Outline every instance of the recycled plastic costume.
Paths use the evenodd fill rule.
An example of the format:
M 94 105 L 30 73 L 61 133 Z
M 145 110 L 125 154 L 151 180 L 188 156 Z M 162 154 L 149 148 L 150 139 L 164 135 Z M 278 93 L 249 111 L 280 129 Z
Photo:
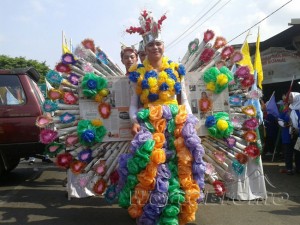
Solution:
M 131 99 L 130 114 L 132 122 L 140 125 L 139 131 L 131 142 L 130 152 L 120 156 L 118 172 L 120 177 L 117 189 L 119 194 L 118 199 L 120 206 L 128 209 L 130 216 L 137 219 L 137 224 L 168 224 L 172 225 L 188 223 L 195 220 L 195 215 L 204 185 L 205 164 L 202 158 L 204 151 L 199 138 L 195 129 L 197 118 L 193 116 L 184 91 L 184 80 L 185 70 L 183 66 L 169 60 L 161 55 L 159 68 L 154 68 L 150 62 L 150 55 L 142 64 L 134 65 L 129 70 L 129 77 L 133 91 Z M 159 32 L 162 22 L 166 17 L 162 16 L 157 24 L 149 12 L 143 11 L 140 18 L 141 27 L 136 28 L 132 27 L 126 31 L 132 33 L 137 32 L 142 34 L 146 49 L 148 44 L 161 41 Z M 177 103 L 177 95 L 181 95 L 182 106 Z M 138 100 L 144 107 L 138 111 Z

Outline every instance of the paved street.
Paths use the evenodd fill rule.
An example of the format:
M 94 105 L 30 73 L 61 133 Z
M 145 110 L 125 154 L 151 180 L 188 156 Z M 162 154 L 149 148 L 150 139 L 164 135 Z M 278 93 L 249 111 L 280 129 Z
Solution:
M 134 225 L 135 223 L 128 215 L 126 210 L 120 208 L 116 205 L 111 205 L 107 203 L 100 197 L 93 197 L 82 199 L 74 199 L 68 200 L 65 189 L 62 185 L 64 179 L 66 175 L 64 171 L 60 170 L 54 165 L 37 162 L 32 166 L 27 165 L 27 162 L 22 162 L 17 169 L 7 176 L 0 180 L 0 224 L 15 225 L 22 225 L 26 224 L 35 225 L 109 225 Z M 269 163 L 265 162 L 264 165 L 265 174 L 268 180 L 266 184 L 269 195 L 268 199 L 264 201 L 236 202 L 226 199 L 221 200 L 214 197 L 209 187 L 205 204 L 201 204 L 198 211 L 196 222 L 189 224 L 206 225 L 255 225 L 280 225 L 299 224 L 300 218 L 300 174 L 291 176 L 279 173 L 279 169 L 283 168 L 283 163 Z

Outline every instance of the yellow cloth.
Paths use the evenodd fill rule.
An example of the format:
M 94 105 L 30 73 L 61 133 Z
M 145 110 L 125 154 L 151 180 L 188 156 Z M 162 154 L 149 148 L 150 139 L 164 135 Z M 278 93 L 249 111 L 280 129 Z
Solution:
M 247 41 L 246 39 L 241 49 L 241 51 L 243 55 L 243 59 L 236 64 L 238 64 L 242 66 L 248 66 L 250 70 L 250 73 L 253 74 L 254 74 L 254 71 L 250 55 L 249 46 Z
M 166 101 L 162 100 L 159 99 L 154 102 L 151 102 L 144 104 L 144 108 L 147 108 L 152 105 L 152 106 L 163 105 L 169 105 L 174 104 L 178 105 L 178 103 L 176 99 L 164 100 Z
M 254 64 L 254 69 L 255 69 L 257 73 L 257 77 L 258 81 L 257 84 L 261 90 L 262 88 L 263 74 L 263 70 L 262 65 L 260 53 L 260 34 L 258 33 L 256 45 L 255 59 Z

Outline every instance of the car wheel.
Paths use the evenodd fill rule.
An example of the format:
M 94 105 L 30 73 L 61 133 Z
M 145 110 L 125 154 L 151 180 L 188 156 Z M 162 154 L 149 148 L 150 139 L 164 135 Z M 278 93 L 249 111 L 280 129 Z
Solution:
M 2 159 L 0 154 L 0 176 L 4 175 L 6 171 L 5 169 L 3 160 Z
M 17 158 L 12 158 L 8 165 L 7 173 L 8 172 L 9 172 L 16 168 L 18 165 L 20 161 L 20 158 L 16 157 Z

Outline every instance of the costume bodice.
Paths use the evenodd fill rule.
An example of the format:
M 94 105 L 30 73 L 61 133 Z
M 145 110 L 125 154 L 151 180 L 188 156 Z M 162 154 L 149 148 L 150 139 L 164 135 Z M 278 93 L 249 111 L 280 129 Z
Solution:
M 144 107 L 148 107 L 148 105 L 161 105 L 178 104 L 176 98 L 176 94 L 179 94 L 181 91 L 181 76 L 185 76 L 185 69 L 183 65 L 180 65 L 169 60 L 165 57 L 163 57 L 161 67 L 159 72 L 155 71 L 147 59 L 141 64 L 133 65 L 129 70 L 129 78 L 131 82 L 136 83 L 136 93 L 139 97 L 141 103 L 144 104 Z

